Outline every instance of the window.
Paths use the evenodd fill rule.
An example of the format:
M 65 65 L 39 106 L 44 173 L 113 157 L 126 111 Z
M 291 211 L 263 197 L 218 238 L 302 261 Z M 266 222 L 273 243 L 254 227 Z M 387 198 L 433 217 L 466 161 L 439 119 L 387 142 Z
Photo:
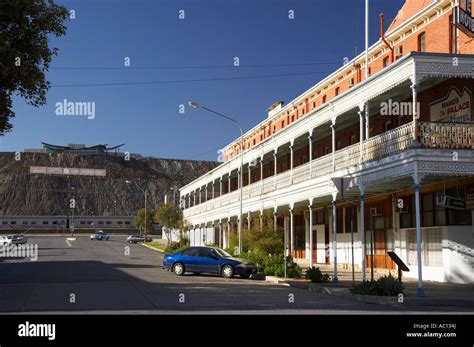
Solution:
M 23 223 L 21 224 L 27 225 L 28 223 L 28 221 L 23 221 Z
M 16 221 L 11 221 L 10 225 L 11 224 L 12 225 L 16 225 Z
M 85 224 L 85 221 L 81 221 L 80 224 L 83 225 Z
M 130 221 L 126 221 L 125 224 L 126 225 L 130 225 L 131 224 Z
M 52 223 L 53 225 L 57 225 L 57 221 L 53 221 Z
M 198 251 L 198 255 L 199 257 L 210 258 L 212 257 L 212 255 L 208 249 L 204 248 L 199 248 Z
M 285 120 L 281 121 L 281 127 L 282 129 L 285 125 L 285 121 L 283 121 Z
M 330 154 L 329 153 L 329 147 L 326 146 L 324 149 L 324 155 Z
M 111 221 L 106 221 L 106 225 L 110 225 L 111 223 Z
M 384 132 L 386 132 L 392 129 L 392 125 L 391 121 L 388 121 L 384 123 Z
M 358 142 L 357 139 L 356 135 L 352 135 L 350 139 L 350 144 L 352 145 Z
M 43 221 L 42 223 L 43 225 L 47 225 L 50 223 L 47 221 Z
M 124 223 L 121 221 L 117 221 L 118 226 L 119 225 L 122 225 Z
M 335 90 L 335 96 L 338 96 L 340 92 L 340 87 L 337 87 Z
M 344 233 L 344 223 L 343 225 L 344 217 L 343 219 L 344 208 L 340 207 L 336 209 L 336 232 L 337 234 Z
M 316 102 L 313 102 L 312 104 L 312 108 L 315 109 L 316 107 Z
M 2 221 L 3 226 L 4 225 L 8 224 L 8 221 Z
M 384 68 L 388 66 L 389 65 L 389 61 L 390 57 L 388 56 L 384 58 L 383 61 L 383 66 Z
M 99 221 L 98 223 L 99 225 L 103 225 L 105 223 L 103 221 Z
M 421 52 L 425 52 L 426 50 L 426 33 L 424 32 L 418 35 L 418 51 Z
M 322 99 L 322 102 L 323 104 L 326 103 L 327 98 L 325 94 Z
M 32 221 L 31 224 L 32 225 L 36 225 L 36 221 Z
M 190 248 L 188 249 L 183 251 L 182 254 L 184 256 L 198 256 L 198 249 L 196 248 Z

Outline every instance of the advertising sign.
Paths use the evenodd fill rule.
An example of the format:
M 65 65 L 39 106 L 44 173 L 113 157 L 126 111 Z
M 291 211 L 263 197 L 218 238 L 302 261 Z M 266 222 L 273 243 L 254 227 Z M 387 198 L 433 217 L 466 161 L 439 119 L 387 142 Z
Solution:
M 446 96 L 430 104 L 431 121 L 440 122 L 469 122 L 473 119 L 471 117 L 472 101 L 472 93 L 465 87 L 461 93 L 456 87 L 451 87 Z
M 469 36 L 474 38 L 474 21 L 472 9 L 472 0 L 459 0 L 459 6 L 455 8 L 454 12 L 455 25 L 461 30 Z

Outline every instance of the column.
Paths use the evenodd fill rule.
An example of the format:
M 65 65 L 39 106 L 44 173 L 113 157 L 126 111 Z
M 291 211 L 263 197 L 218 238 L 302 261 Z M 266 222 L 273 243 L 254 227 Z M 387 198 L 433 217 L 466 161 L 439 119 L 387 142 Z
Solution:
M 358 107 L 360 107 L 360 110 L 358 111 L 359 119 L 359 123 L 360 139 L 359 160 L 359 164 L 362 164 L 363 160 L 363 152 L 364 132 L 364 112 L 363 110 L 364 106 L 362 105 Z
M 199 204 L 201 204 L 202 200 L 201 187 L 199 189 Z
M 275 149 L 273 154 L 274 158 L 274 187 L 276 190 L 277 182 L 277 176 L 276 178 L 277 174 L 277 149 Z
M 229 172 L 228 177 L 228 193 L 232 192 L 231 191 L 231 172 Z
M 313 199 L 309 199 L 309 203 L 308 207 L 309 211 L 309 255 L 307 258 L 309 262 L 309 267 L 313 267 L 313 212 L 312 210 L 313 206 L 312 205 Z
M 219 180 L 219 196 L 222 196 L 223 191 L 223 187 L 222 180 L 223 182 L 222 176 Z
M 215 189 L 214 185 L 215 181 L 213 179 L 212 184 L 212 199 L 216 198 L 215 197 Z
M 204 201 L 206 202 L 208 199 L 208 184 L 206 184 L 205 189 L 205 196 Z
M 276 232 L 277 228 L 277 208 L 275 205 L 273 213 L 274 231 L 275 230 Z
M 422 241 L 421 226 L 421 221 L 420 198 L 420 181 L 418 171 L 418 165 L 415 168 L 415 173 L 413 177 L 414 179 L 415 203 L 416 225 L 417 252 L 417 257 L 418 279 L 418 284 L 417 297 L 424 297 L 424 290 L 422 280 L 422 249 L 421 245 Z
M 370 129 L 369 112 L 369 104 L 368 100 L 365 104 L 365 138 L 367 141 L 370 137 Z
M 312 129 L 310 130 L 309 131 L 308 139 L 309 143 L 309 151 L 308 155 L 309 161 L 309 176 L 311 179 L 312 175 L 312 162 L 313 158 L 312 157 L 313 153 L 312 148 L 312 137 L 313 129 Z
M 220 248 L 223 248 L 223 239 L 222 226 L 222 222 L 223 221 L 219 220 L 218 228 L 219 238 L 219 242 L 218 244 Z
M 362 264 L 362 280 L 365 281 L 366 279 L 366 252 L 365 229 L 365 196 L 364 191 L 365 193 L 365 188 L 362 184 L 359 186 L 360 196 L 360 217 L 359 215 L 360 223 L 361 240 Z
M 414 142 L 418 142 L 417 131 L 418 120 L 420 116 L 418 113 L 419 109 L 418 108 L 417 95 L 419 88 L 418 84 L 415 83 L 411 85 L 412 95 L 412 101 L 413 125 L 413 132 L 412 136 Z
M 332 135 L 332 172 L 335 172 L 336 168 L 335 158 L 336 144 L 336 121 L 335 117 L 332 121 L 331 127 Z
M 293 182 L 293 162 L 294 144 L 294 140 L 291 140 L 289 148 L 290 150 L 290 184 L 294 183 Z
M 263 155 L 260 159 L 260 173 L 261 189 L 261 193 L 263 193 L 263 179 L 264 181 L 263 172 Z
M 336 203 L 337 193 L 333 193 L 332 208 L 332 213 L 333 235 L 333 243 L 334 267 L 333 282 L 336 283 L 338 282 L 337 273 L 337 207 Z
M 249 162 L 248 167 L 248 185 L 252 184 L 251 183 L 251 166 Z M 250 195 L 250 191 L 249 189 L 249 193 Z
M 293 204 L 291 204 L 289 209 L 290 215 L 290 255 L 293 256 L 294 252 L 294 215 Z

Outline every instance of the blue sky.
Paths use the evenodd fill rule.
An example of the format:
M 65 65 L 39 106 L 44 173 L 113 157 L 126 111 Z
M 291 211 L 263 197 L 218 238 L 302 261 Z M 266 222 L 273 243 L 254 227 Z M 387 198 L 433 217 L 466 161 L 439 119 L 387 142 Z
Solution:
M 158 157 L 188 159 L 217 160 L 217 150 L 238 137 L 238 131 L 232 124 L 206 113 L 188 108 L 187 100 L 193 100 L 238 119 L 246 131 L 266 117 L 266 108 L 279 99 L 288 102 L 342 65 L 344 57 L 353 58 L 356 44 L 362 51 L 364 44 L 364 0 L 195 0 L 191 1 L 169 0 L 56 0 L 76 12 L 76 19 L 68 21 L 67 35 L 51 42 L 59 51 L 47 76 L 53 86 L 48 93 L 48 103 L 40 108 L 29 106 L 19 96 L 14 99 L 15 118 L 13 131 L 0 138 L 0 151 L 16 151 L 31 147 L 40 147 L 42 141 L 56 144 L 83 143 L 89 145 L 104 143 L 111 145 L 126 143 L 124 150 Z M 405 0 L 371 0 L 371 24 L 370 43 L 379 38 L 379 13 L 384 12 L 388 21 L 395 17 Z M 299 74 L 294 76 L 218 81 L 94 87 L 60 87 L 66 85 L 183 80 L 270 75 Z M 94 119 L 78 116 L 59 116 L 55 114 L 55 103 L 63 100 L 95 102 L 96 114 Z M 130 57 L 132 69 L 122 69 L 125 57 Z M 280 65 L 297 64 L 292 66 L 262 66 L 245 68 L 246 65 Z M 233 67 L 234 57 L 239 57 L 241 67 Z M 295 19 L 288 19 L 288 10 L 294 10 Z M 185 19 L 178 19 L 180 9 L 185 10 Z M 186 105 L 184 114 L 179 113 L 180 104 Z M 142 67 L 161 67 L 145 71 Z

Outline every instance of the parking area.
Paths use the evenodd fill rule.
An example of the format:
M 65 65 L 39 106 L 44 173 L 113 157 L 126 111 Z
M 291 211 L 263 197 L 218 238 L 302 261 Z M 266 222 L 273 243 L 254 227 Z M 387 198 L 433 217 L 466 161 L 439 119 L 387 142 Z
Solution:
M 91 241 L 88 236 L 78 236 L 74 241 L 62 236 L 34 236 L 29 238 L 29 244 L 38 245 L 37 261 L 33 261 L 27 257 L 3 259 L 0 262 L 0 312 L 18 313 L 25 312 L 74 312 L 81 311 L 103 313 L 141 313 L 230 312 L 293 313 L 397 313 L 408 312 L 402 309 L 359 303 L 295 288 L 258 281 L 235 278 L 229 279 L 208 275 L 196 276 L 191 274 L 179 277 L 161 268 L 162 254 L 137 244 L 127 244 L 125 235 L 117 236 L 112 235 L 109 241 Z

